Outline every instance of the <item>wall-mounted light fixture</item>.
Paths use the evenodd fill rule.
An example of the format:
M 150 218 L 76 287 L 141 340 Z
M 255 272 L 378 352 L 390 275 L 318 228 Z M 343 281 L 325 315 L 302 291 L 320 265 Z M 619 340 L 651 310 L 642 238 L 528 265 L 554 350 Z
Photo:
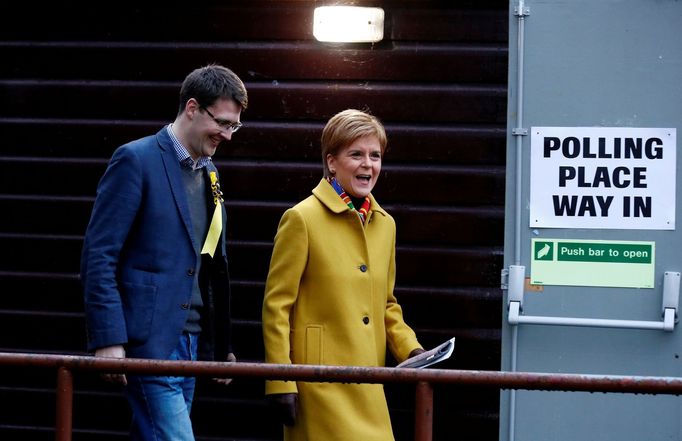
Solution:
M 324 6 L 315 8 L 314 15 L 313 33 L 316 39 L 323 42 L 349 43 L 377 42 L 383 40 L 384 24 L 384 12 L 383 8 L 348 6 Z

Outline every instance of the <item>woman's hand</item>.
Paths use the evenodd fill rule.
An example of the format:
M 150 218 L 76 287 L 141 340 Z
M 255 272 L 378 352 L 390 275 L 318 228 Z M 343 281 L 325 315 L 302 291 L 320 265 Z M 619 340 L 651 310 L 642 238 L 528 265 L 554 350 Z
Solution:
M 297 393 L 287 393 L 283 394 L 275 394 L 267 395 L 266 397 L 270 405 L 275 411 L 282 424 L 288 426 L 292 426 L 296 423 L 297 409 Z
M 410 352 L 408 358 L 411 358 L 423 353 L 426 352 L 423 348 L 417 348 Z

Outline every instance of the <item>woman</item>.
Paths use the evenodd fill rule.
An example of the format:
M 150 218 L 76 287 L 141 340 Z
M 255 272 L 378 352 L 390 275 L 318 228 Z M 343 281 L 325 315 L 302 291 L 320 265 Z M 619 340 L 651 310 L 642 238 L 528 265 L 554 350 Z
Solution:
M 263 309 L 263 328 L 267 363 L 373 366 L 385 366 L 386 344 L 396 359 L 400 361 L 423 351 L 413 331 L 403 320 L 402 311 L 393 294 L 395 275 L 395 224 L 393 218 L 381 208 L 371 193 L 378 178 L 387 141 L 384 128 L 376 118 L 364 112 L 348 109 L 332 117 L 324 128 L 321 141 L 324 177 L 313 191 L 312 195 L 284 213 L 277 231 L 266 287 Z M 391 425 L 382 385 L 270 381 L 266 383 L 267 399 L 277 406 L 285 425 L 285 440 L 294 441 L 322 440 L 329 441 L 393 441 Z

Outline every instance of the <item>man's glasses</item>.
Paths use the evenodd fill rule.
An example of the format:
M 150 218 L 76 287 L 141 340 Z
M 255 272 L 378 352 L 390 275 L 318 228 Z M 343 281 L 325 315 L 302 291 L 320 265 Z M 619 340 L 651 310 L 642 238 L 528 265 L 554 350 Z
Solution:
M 217 118 L 205 107 L 201 106 L 200 108 L 206 111 L 206 112 L 220 128 L 228 131 L 229 129 L 233 133 L 237 131 L 244 125 L 240 122 L 235 122 L 227 120 Z

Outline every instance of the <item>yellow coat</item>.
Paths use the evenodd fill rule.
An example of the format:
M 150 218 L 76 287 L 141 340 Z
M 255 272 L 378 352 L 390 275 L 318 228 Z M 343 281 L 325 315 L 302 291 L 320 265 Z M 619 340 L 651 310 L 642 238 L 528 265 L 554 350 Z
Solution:
M 364 227 L 356 212 L 351 211 L 324 178 L 309 197 L 284 213 L 278 228 L 267 281 L 263 309 L 263 329 L 267 363 L 372 366 L 385 366 L 386 344 L 398 361 L 404 360 L 413 349 L 421 348 L 412 329 L 405 324 L 400 307 L 393 294 L 395 275 L 395 223 L 392 217 L 382 209 L 371 195 L 371 208 Z M 382 385 L 268 381 L 266 385 L 266 394 L 298 392 L 299 401 L 297 422 L 292 428 L 285 427 L 285 441 L 393 441 L 393 436 Z

